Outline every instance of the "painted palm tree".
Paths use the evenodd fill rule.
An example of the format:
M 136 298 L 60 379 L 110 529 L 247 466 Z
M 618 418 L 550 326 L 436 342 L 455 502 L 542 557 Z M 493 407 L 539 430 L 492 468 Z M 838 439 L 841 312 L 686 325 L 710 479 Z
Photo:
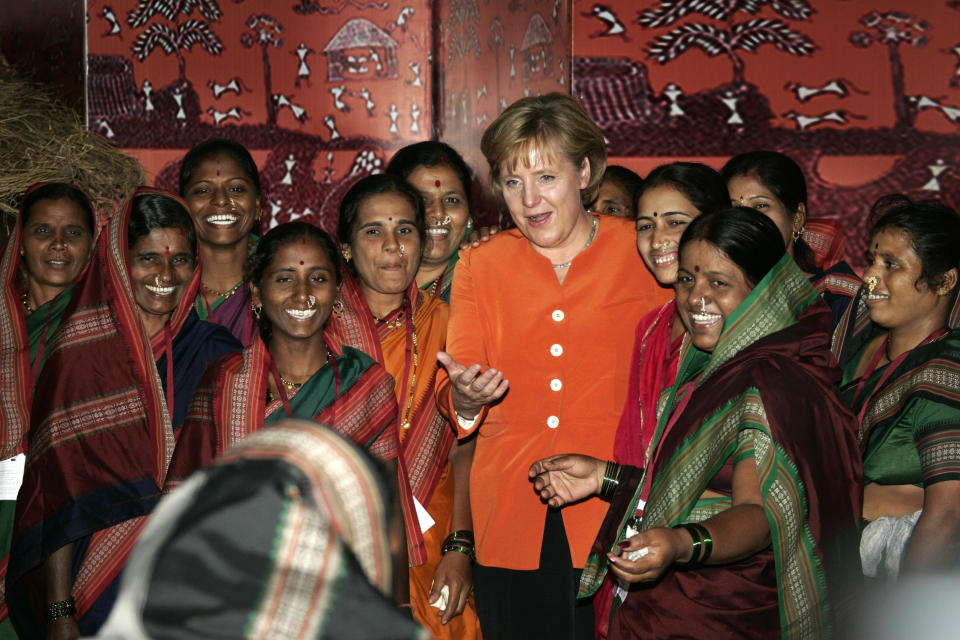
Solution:
M 816 47 L 807 36 L 792 29 L 787 23 L 780 19 L 752 18 L 738 23 L 734 19 L 737 13 L 756 15 L 765 5 L 787 20 L 807 20 L 814 12 L 807 0 L 663 0 L 655 7 L 640 11 L 635 22 L 646 28 L 658 28 L 668 26 L 689 14 L 699 14 L 721 23 L 721 26 L 703 22 L 689 22 L 678 26 L 667 33 L 656 37 L 648 46 L 648 55 L 661 64 L 665 64 L 692 48 L 699 48 L 709 56 L 726 55 L 733 65 L 733 84 L 738 87 L 745 85 L 745 64 L 738 51 L 753 51 L 764 44 L 770 44 L 787 53 L 798 56 L 810 55 Z
M 177 15 L 181 13 L 188 17 L 196 8 L 203 17 L 210 21 L 218 21 L 222 14 L 216 0 L 139 0 L 137 8 L 132 10 L 128 14 L 128 25 L 138 28 L 144 26 L 154 15 L 158 14 L 175 23 Z
M 134 56 L 142 62 L 159 46 L 166 55 L 175 54 L 178 60 L 179 72 L 178 80 L 181 85 L 186 84 L 186 65 L 183 51 L 189 51 L 195 44 L 199 44 L 203 49 L 212 54 L 217 55 L 222 52 L 223 46 L 220 40 L 209 28 L 204 22 L 197 20 L 189 20 L 180 24 L 176 25 L 176 30 L 162 23 L 153 23 L 137 37 L 132 48 Z
M 898 49 L 903 43 L 919 47 L 925 46 L 929 40 L 926 34 L 931 28 L 930 24 L 910 14 L 899 12 L 881 12 L 872 11 L 862 17 L 859 23 L 871 31 L 856 31 L 851 33 L 849 39 L 854 46 L 864 48 L 876 43 L 887 45 L 890 63 L 894 97 L 895 129 L 902 130 L 909 128 L 912 124 L 911 110 L 906 100 L 903 63 Z
M 276 125 L 277 113 L 277 108 L 273 98 L 270 64 L 268 52 L 270 46 L 277 48 L 281 47 L 283 43 L 281 35 L 284 28 L 274 17 L 264 14 L 253 14 L 248 18 L 247 25 L 249 31 L 241 35 L 241 42 L 245 48 L 250 48 L 259 45 L 261 48 L 267 111 L 267 125 L 272 128 Z

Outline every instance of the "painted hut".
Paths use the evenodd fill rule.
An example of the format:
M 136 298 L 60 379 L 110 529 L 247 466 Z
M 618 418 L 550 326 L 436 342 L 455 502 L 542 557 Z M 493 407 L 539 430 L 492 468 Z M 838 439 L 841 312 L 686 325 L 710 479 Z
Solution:
M 520 48 L 522 64 L 523 80 L 528 81 L 534 77 L 552 76 L 553 70 L 553 35 L 543 17 L 538 13 L 534 13 L 531 17 Z
M 379 78 L 398 78 L 396 51 L 398 44 L 388 33 L 367 19 L 355 18 L 346 22 L 337 32 L 325 47 L 323 51 L 327 58 L 328 82 L 341 82 L 351 80 L 367 80 Z

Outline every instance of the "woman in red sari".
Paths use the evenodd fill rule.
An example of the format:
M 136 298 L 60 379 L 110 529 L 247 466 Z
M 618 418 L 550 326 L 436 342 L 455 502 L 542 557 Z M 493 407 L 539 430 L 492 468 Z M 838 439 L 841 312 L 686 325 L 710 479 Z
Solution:
M 288 417 L 327 423 L 380 460 L 392 460 L 397 457 L 396 418 L 397 410 L 392 391 L 393 381 L 382 367 L 363 352 L 322 336 L 341 282 L 337 246 L 323 230 L 301 221 L 277 226 L 262 238 L 248 266 L 255 314 L 259 314 L 259 333 L 242 353 L 229 354 L 210 367 L 199 384 L 174 453 L 166 488 L 170 489 L 195 470 L 208 466 L 222 451 L 252 433 Z
M 190 396 L 203 370 L 219 356 L 240 346 L 224 328 L 197 320 L 190 303 L 199 281 L 193 225 L 184 205 L 173 196 L 142 189 L 110 223 L 108 234 L 91 261 L 90 269 L 97 275 L 78 282 L 59 329 L 48 340 L 46 362 L 36 382 L 23 485 L 19 495 L 6 594 L 12 620 L 21 638 L 52 637 L 70 638 L 95 632 L 111 608 L 118 576 L 144 519 L 158 500 L 174 445 L 176 425 L 183 419 Z

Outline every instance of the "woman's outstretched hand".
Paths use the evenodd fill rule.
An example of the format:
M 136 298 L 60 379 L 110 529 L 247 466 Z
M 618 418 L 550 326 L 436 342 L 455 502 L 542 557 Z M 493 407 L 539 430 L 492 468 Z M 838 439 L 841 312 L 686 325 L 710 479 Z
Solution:
M 546 503 L 553 507 L 558 507 L 587 498 L 599 492 L 602 484 L 606 462 L 589 456 L 574 454 L 565 454 L 542 459 L 530 466 L 529 475 L 533 482 L 534 489 Z
M 453 359 L 448 353 L 442 351 L 437 354 L 438 361 L 445 367 L 451 383 L 453 405 L 456 412 L 459 416 L 467 420 L 475 418 L 483 406 L 499 399 L 505 394 L 509 386 L 509 380 L 505 379 L 502 372 L 492 367 L 483 372 L 481 365 L 477 364 L 467 367 Z

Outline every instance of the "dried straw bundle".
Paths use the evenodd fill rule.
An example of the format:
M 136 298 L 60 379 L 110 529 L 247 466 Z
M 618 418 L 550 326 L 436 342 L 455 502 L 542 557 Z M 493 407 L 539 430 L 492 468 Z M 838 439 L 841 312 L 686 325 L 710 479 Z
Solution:
M 124 200 L 132 195 L 137 186 L 145 184 L 146 178 L 140 163 L 133 157 L 119 150 L 101 136 L 86 129 L 75 111 L 62 105 L 41 88 L 18 76 L 0 55 L 0 180 L 0 211 L 5 227 L 10 228 L 10 216 L 17 217 L 23 194 L 34 183 L 45 181 L 61 181 L 71 183 L 82 189 L 93 202 L 102 219 L 113 214 Z

